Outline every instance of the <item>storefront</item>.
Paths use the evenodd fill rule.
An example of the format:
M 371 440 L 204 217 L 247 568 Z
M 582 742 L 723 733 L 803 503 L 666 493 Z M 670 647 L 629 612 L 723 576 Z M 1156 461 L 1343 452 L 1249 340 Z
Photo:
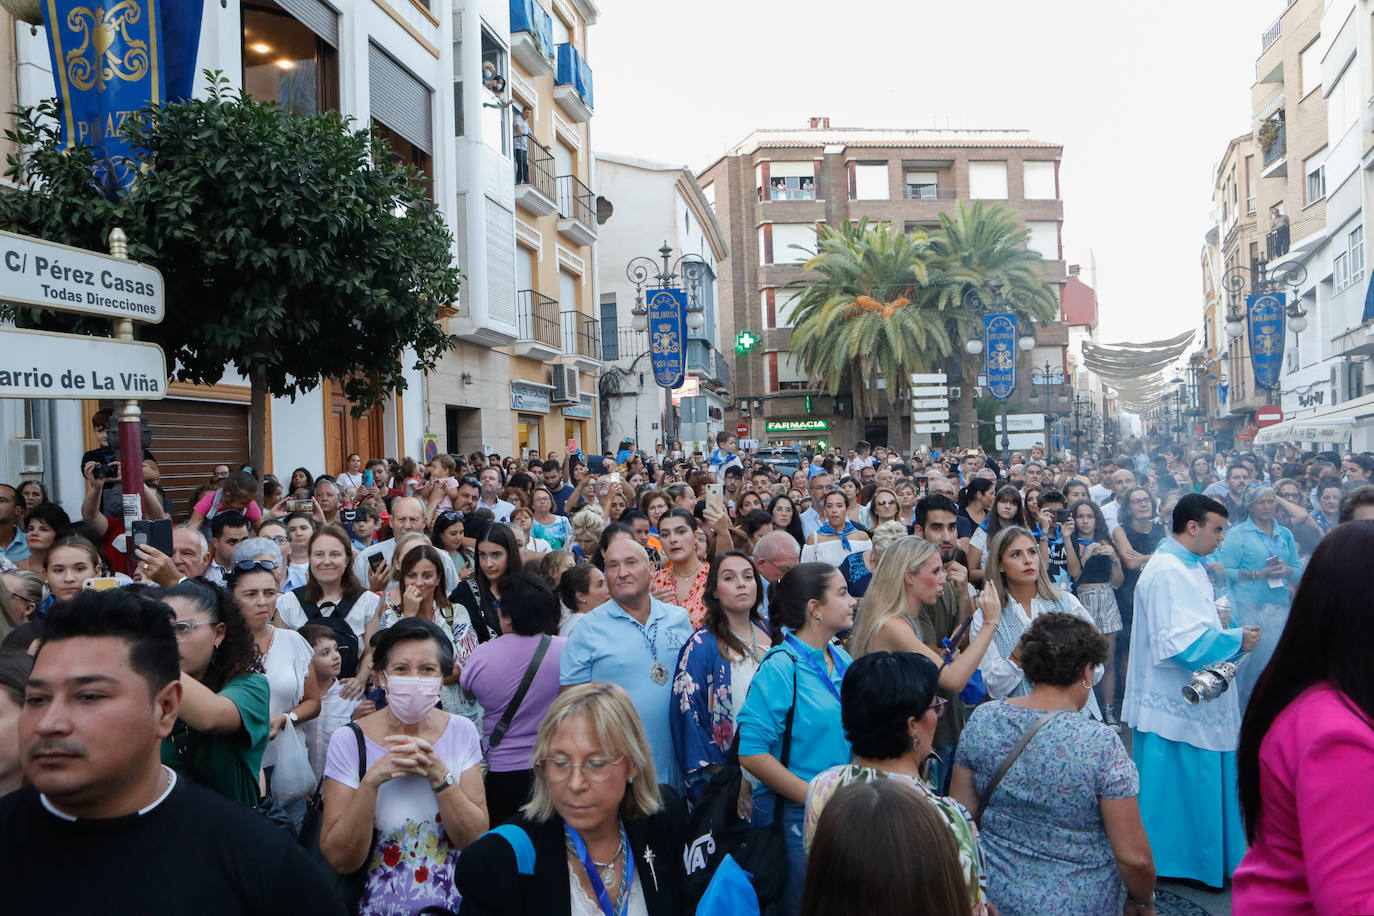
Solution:
M 551 386 L 529 381 L 513 380 L 509 383 L 510 389 L 510 408 L 515 413 L 517 422 L 516 441 L 519 454 L 526 455 L 531 448 L 542 452 L 547 448 L 543 440 L 542 430 L 545 417 L 551 412 L 550 399 Z
M 827 448 L 830 435 L 830 423 L 827 419 L 805 418 L 803 419 L 781 419 L 767 420 L 765 424 L 766 446 L 808 446 L 817 449 Z
M 563 442 L 556 444 L 550 444 L 550 448 L 560 448 L 566 446 L 569 440 L 575 442 L 578 447 L 587 452 L 588 439 L 586 439 L 587 425 L 594 417 L 593 397 L 583 393 L 580 397 L 581 404 L 564 406 L 561 411 L 564 419 Z

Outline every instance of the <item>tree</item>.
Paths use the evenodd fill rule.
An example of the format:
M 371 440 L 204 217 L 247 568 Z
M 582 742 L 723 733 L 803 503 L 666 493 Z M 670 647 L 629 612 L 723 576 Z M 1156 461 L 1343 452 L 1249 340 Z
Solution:
M 325 377 L 339 379 L 356 415 L 406 386 L 402 353 L 411 352 L 415 369 L 429 370 L 453 342 L 437 321 L 441 309 L 458 300 L 460 273 L 452 266 L 451 237 L 418 172 L 398 161 L 382 137 L 352 128 L 351 120 L 332 110 L 308 117 L 287 115 L 273 103 L 254 101 L 231 89 L 223 77 L 209 73 L 209 97 L 147 108 L 128 119 L 122 129 L 140 163 L 140 176 L 124 200 L 107 201 L 91 180 L 92 150 L 87 147 L 58 148 L 56 105 L 51 101 L 17 113 L 16 127 L 6 135 L 23 153 L 9 156 L 8 173 L 20 190 L 0 195 L 0 228 L 82 248 L 105 251 L 110 230 L 120 226 L 129 237 L 129 257 L 158 267 L 166 282 L 167 318 L 159 325 L 140 325 L 140 337 L 163 346 L 177 379 L 213 385 L 232 363 L 252 385 L 251 464 L 261 474 L 265 461 L 265 411 L 268 396 L 291 397 L 317 387 Z M 109 336 L 110 322 L 36 309 L 16 309 L 13 316 L 21 325 Z
M 866 218 L 855 224 L 817 226 L 817 252 L 803 265 L 820 277 L 797 282 L 790 349 L 805 368 L 809 378 L 821 381 L 832 394 L 848 383 L 856 412 L 866 420 L 878 415 L 880 378 L 885 380 L 889 412 L 889 445 L 895 445 L 908 398 L 911 373 L 928 369 L 949 351 L 950 344 L 943 322 L 929 303 L 928 241 L 924 232 L 906 234 L 886 224 L 870 225 Z
M 962 380 L 958 413 L 960 442 L 977 443 L 979 439 L 973 392 L 983 365 L 983 356 L 970 356 L 963 348 L 964 341 L 983 338 L 983 315 L 991 310 L 998 290 L 1005 301 L 1000 307 L 1032 321 L 1046 322 L 1056 320 L 1059 305 L 1050 284 L 1041 276 L 1042 257 L 1024 246 L 1030 237 L 1029 229 L 1017 229 L 1017 215 L 996 204 L 989 206 L 980 201 L 968 206 L 961 200 L 954 215 L 940 213 L 941 228 L 930 237 L 931 269 L 935 277 L 929 303 L 940 314 L 947 337 L 957 343 L 949 358 L 955 374 Z M 971 290 L 978 294 L 984 308 L 970 308 L 966 296 Z

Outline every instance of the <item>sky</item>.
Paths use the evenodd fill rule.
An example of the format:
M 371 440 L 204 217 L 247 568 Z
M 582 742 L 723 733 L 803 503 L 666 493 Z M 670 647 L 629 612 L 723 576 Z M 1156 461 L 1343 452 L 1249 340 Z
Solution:
M 1095 258 L 1102 343 L 1156 340 L 1197 326 L 1201 315 L 1200 250 L 1210 219 L 1213 170 L 1231 138 L 1250 129 L 1249 100 L 1262 33 L 1284 11 L 1286 0 L 1158 0 L 1149 4 L 1106 0 L 957 0 L 942 2 L 698 0 L 682 4 L 650 0 L 597 0 L 601 15 L 588 41 L 597 105 L 592 125 L 593 148 L 704 168 L 755 128 L 804 128 L 810 116 L 829 116 L 833 127 L 1028 129 L 1038 138 L 1062 144 L 1061 190 L 1065 211 L 1063 238 L 1070 262 Z

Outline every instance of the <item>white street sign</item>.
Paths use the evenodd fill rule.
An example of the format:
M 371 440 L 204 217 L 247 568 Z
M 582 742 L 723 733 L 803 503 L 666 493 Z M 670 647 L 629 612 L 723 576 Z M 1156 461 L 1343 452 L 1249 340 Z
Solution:
M 950 427 L 948 423 L 930 423 L 926 424 L 913 424 L 912 432 L 914 434 L 946 433 L 950 431 Z
M 0 398 L 133 398 L 151 400 L 165 398 L 168 380 L 164 355 L 160 347 L 149 343 L 119 341 L 111 339 L 5 328 L 0 330 L 0 351 L 8 354 L 0 373 Z
M 1045 414 L 1036 413 L 1034 414 L 1013 414 L 1006 417 L 1006 431 L 1013 433 L 1020 432 L 1042 432 L 1045 424 Z M 999 414 L 996 420 L 996 428 L 999 433 L 1003 431 L 1002 419 Z
M 946 385 L 948 376 L 944 373 L 926 373 L 924 374 L 913 374 L 910 381 L 912 385 L 932 384 L 939 385 Z
M 916 423 L 921 422 L 947 422 L 949 419 L 949 414 L 947 410 L 939 410 L 937 411 L 916 411 L 912 413 L 910 418 L 912 422 Z
M 157 269 L 141 263 L 6 232 L 0 232 L 0 301 L 64 311 L 157 323 L 163 320 L 165 312 L 163 278 Z
M 920 398 L 912 400 L 911 405 L 912 410 L 931 409 L 947 409 L 950 403 L 948 399 L 944 398 Z
M 914 398 L 932 398 L 937 397 L 944 398 L 948 398 L 949 392 L 947 387 L 941 386 L 918 386 L 911 389 L 911 396 Z

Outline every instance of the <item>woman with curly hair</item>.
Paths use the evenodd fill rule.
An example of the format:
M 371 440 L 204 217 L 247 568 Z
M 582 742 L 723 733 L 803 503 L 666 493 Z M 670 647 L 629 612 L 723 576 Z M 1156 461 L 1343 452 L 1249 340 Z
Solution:
M 181 664 L 182 699 L 178 723 L 162 745 L 162 762 L 204 786 L 245 805 L 256 805 L 260 795 L 259 774 L 270 731 L 269 712 L 270 688 L 245 619 L 227 592 L 202 579 L 186 580 L 159 595 L 173 610 Z

